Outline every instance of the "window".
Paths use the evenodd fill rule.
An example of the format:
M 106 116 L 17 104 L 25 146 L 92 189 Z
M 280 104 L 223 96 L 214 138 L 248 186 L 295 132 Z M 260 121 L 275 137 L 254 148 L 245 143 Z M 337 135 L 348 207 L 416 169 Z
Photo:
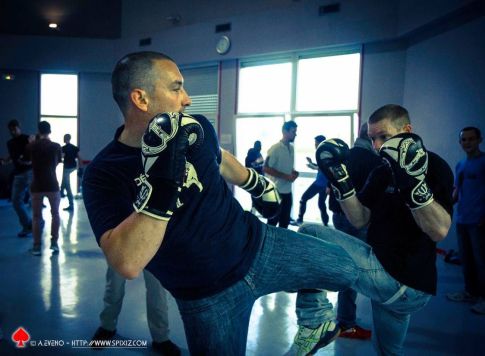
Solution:
M 296 95 L 297 103 L 296 107 L 297 111 L 334 111 L 345 110 L 356 111 L 358 108 L 360 54 L 355 53 L 353 54 L 322 57 L 317 58 L 301 59 L 298 62 L 298 75 Z
M 259 139 L 262 143 L 262 154 L 265 159 L 267 150 L 281 138 L 281 127 L 284 121 L 293 120 L 299 125 L 295 142 L 295 169 L 301 173 L 293 186 L 293 217 L 295 217 L 300 196 L 315 178 L 316 172 L 306 166 L 306 156 L 315 160 L 314 137 L 318 135 L 341 138 L 351 146 L 358 131 L 358 118 L 360 75 L 360 54 L 357 48 L 333 53 L 316 52 L 310 53 L 296 53 L 290 56 L 271 59 L 242 61 L 239 68 L 238 96 L 236 120 L 236 157 L 243 162 L 248 149 Z M 309 201 L 305 221 L 321 221 L 316 198 Z M 245 209 L 250 209 L 250 199 L 244 199 L 241 193 L 236 188 L 236 197 Z
M 78 75 L 74 74 L 41 74 L 41 83 L 40 94 L 41 92 L 40 105 L 41 121 L 47 121 L 50 123 L 52 132 L 50 136 L 52 141 L 64 145 L 63 138 L 65 134 L 71 134 L 71 144 L 78 146 Z M 71 174 L 71 185 L 74 194 L 78 193 L 76 190 L 77 184 L 76 185 L 77 174 Z M 58 165 L 56 173 L 60 185 L 62 178 L 62 165 Z
M 238 105 L 238 113 L 257 113 L 288 112 L 290 109 L 291 85 L 292 63 L 267 64 L 258 66 L 250 66 L 242 67 L 239 72 Z

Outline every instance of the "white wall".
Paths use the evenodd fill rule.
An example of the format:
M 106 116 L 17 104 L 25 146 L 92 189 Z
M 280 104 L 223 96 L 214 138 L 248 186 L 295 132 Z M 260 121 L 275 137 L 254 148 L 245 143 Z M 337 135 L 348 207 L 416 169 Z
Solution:
M 121 125 L 123 121 L 121 113 L 112 97 L 111 90 L 110 73 L 82 73 L 79 78 L 80 93 L 79 94 L 80 99 L 79 106 L 80 109 L 79 134 L 81 138 L 80 146 L 82 158 L 90 160 L 109 142 L 113 139 L 115 129 Z
M 440 17 L 457 10 L 464 6 L 477 2 L 473 0 L 436 0 L 432 1 L 412 0 L 399 0 L 399 9 L 398 32 L 399 34 L 403 34 L 416 28 L 427 24 L 435 20 Z
M 477 126 L 485 133 L 485 68 L 483 60 L 485 56 L 485 42 L 481 34 L 485 33 L 485 19 L 482 17 L 457 29 L 447 32 L 409 48 L 407 54 L 403 105 L 409 109 L 414 130 L 423 137 L 426 147 L 442 156 L 454 171 L 455 165 L 464 155 L 458 143 L 458 133 L 464 126 Z M 457 249 L 455 228 L 454 223 L 447 239 L 440 243 L 440 247 L 447 249 L 452 248 Z
M 384 48 L 375 50 L 370 49 L 368 50 L 364 46 L 362 69 L 362 87 L 361 110 L 361 122 L 367 121 L 369 117 L 377 108 L 390 103 L 401 105 L 403 104 L 404 81 L 406 57 L 406 51 L 403 49 L 388 49 Z
M 395 1 L 375 0 L 349 0 L 341 1 L 341 9 L 339 13 L 318 16 L 318 7 L 323 4 L 319 0 L 298 1 L 290 6 L 274 6 L 269 9 L 265 7 L 257 11 L 248 13 L 242 9 L 240 12 L 223 18 L 213 19 L 207 16 L 200 22 L 187 25 L 181 25 L 163 29 L 163 31 L 140 34 L 146 23 L 149 29 L 153 23 L 163 22 L 165 17 L 155 10 L 150 13 L 136 11 L 132 7 L 135 2 L 125 1 L 123 11 L 129 11 L 129 19 L 123 22 L 132 30 L 124 32 L 124 37 L 120 40 L 118 57 L 130 51 L 140 50 L 139 39 L 146 37 L 152 37 L 152 44 L 141 49 L 157 50 L 168 54 L 181 64 L 219 60 L 235 59 L 250 56 L 346 44 L 353 44 L 390 38 L 397 34 L 397 5 Z M 215 24 L 232 22 L 232 30 L 227 35 L 233 40 L 230 52 L 222 57 L 216 53 L 215 47 L 220 34 L 215 34 Z M 206 2 L 191 2 L 191 6 L 184 9 L 186 13 L 196 13 Z M 254 1 L 247 4 L 231 2 L 232 6 L 250 6 Z M 131 24 L 138 23 L 137 27 Z
M 453 168 L 457 162 L 463 155 L 458 144 L 458 132 L 465 126 L 475 126 L 485 130 L 485 68 L 483 59 L 485 58 L 485 42 L 480 34 L 485 33 L 485 19 L 481 18 L 459 28 L 416 45 L 408 49 L 406 65 L 404 96 L 404 105 L 410 109 L 413 125 L 417 132 L 422 134 L 428 147 L 444 157 Z

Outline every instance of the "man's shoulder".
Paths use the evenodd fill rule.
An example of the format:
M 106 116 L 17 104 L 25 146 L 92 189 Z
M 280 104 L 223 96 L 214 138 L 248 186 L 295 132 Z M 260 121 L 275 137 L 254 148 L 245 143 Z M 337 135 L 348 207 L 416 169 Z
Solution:
M 283 147 L 283 143 L 280 141 L 279 141 L 275 143 L 268 149 L 268 153 L 270 151 L 274 151 L 282 148 Z
M 95 156 L 91 161 L 89 165 L 95 165 L 100 164 L 105 161 L 109 161 L 112 156 L 116 154 L 117 151 L 116 146 L 116 142 L 113 140 L 104 146 Z
M 431 151 L 428 151 L 428 158 L 429 164 L 433 164 L 433 165 L 443 169 L 450 170 L 451 172 L 451 169 L 449 165 L 442 157 L 435 153 Z

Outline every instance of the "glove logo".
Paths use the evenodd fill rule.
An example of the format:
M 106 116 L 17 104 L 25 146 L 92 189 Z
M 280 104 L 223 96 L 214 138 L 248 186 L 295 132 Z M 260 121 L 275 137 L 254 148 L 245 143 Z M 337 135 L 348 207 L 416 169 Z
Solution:
M 178 113 L 165 113 L 150 122 L 147 132 L 152 135 L 144 134 L 142 141 L 142 153 L 146 156 L 155 156 L 167 148 L 167 143 L 175 137 L 179 127 Z M 149 138 L 149 142 L 144 141 Z
M 413 189 L 412 194 L 412 199 L 415 204 L 420 207 L 427 205 L 433 201 L 432 196 L 433 198 L 433 195 L 431 191 L 428 187 L 425 181 L 423 180 Z
M 199 181 L 196 169 L 195 168 L 190 162 L 186 161 L 185 180 L 184 178 L 183 186 L 183 190 L 187 190 L 188 189 L 194 184 L 201 193 L 203 190 L 203 186 L 201 182 Z M 184 198 L 180 195 L 177 200 L 177 208 L 179 208 L 184 205 L 184 203 L 181 198 Z
M 135 184 L 139 187 L 138 192 L 136 199 L 134 203 L 134 207 L 137 212 L 139 212 L 144 209 L 151 195 L 153 189 L 151 185 L 147 180 L 145 175 L 141 174 L 138 178 L 135 178 Z
M 416 142 L 412 139 L 405 139 L 401 142 L 400 149 L 400 166 L 405 169 L 406 173 L 412 176 L 418 176 L 427 172 L 427 157 L 426 153 L 423 148 L 414 149 L 412 146 Z M 410 162 L 406 163 L 406 160 L 413 152 L 414 154 Z M 423 157 L 425 158 L 424 162 L 420 165 L 419 162 Z
M 198 176 L 194 166 L 189 162 L 187 160 L 186 165 L 186 177 L 184 181 L 183 187 L 185 188 L 189 188 L 190 186 L 195 185 L 199 190 L 199 192 L 202 192 L 203 188 L 203 186 L 200 182 L 198 178 Z

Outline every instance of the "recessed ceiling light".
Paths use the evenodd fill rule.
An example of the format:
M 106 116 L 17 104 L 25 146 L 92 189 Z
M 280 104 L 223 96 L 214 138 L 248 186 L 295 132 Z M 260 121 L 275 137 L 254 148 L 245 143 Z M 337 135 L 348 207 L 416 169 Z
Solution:
M 58 27 L 57 23 L 49 23 L 49 28 L 54 29 L 56 29 Z
M 12 74 L 3 74 L 2 77 L 3 81 L 4 80 L 10 81 L 15 79 L 15 76 Z

